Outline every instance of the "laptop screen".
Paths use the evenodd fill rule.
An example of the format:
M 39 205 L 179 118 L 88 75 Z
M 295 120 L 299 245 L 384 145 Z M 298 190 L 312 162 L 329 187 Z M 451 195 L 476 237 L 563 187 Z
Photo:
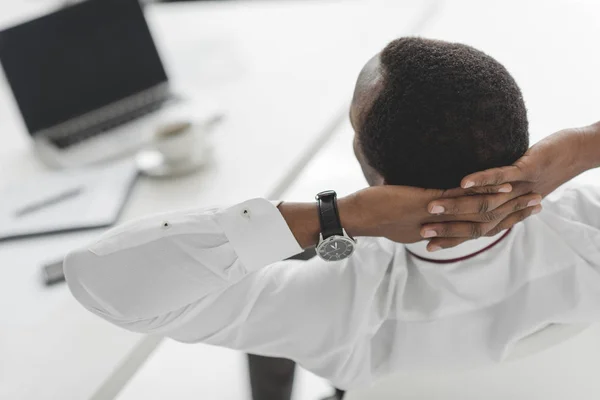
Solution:
M 167 81 L 166 74 L 153 41 L 138 0 L 88 0 L 0 32 L 0 61 L 26 125 L 30 133 L 35 133 L 112 103 Z

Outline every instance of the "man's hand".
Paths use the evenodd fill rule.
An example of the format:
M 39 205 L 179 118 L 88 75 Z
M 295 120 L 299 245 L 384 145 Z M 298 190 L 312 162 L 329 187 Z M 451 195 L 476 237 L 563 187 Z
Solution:
M 410 243 L 433 238 L 427 247 L 432 251 L 444 247 L 453 247 L 467 240 L 507 228 L 540 210 L 541 196 L 514 190 L 510 184 L 470 189 L 440 190 L 388 185 L 369 187 L 338 200 L 338 208 L 342 225 L 350 236 L 362 236 L 385 237 L 395 242 Z M 294 203 L 282 202 L 278 208 L 301 247 L 306 248 L 317 244 L 320 230 L 316 203 Z M 473 206 L 473 200 L 484 202 L 491 198 L 497 206 L 492 210 L 464 215 L 453 215 L 453 210 L 449 209 L 447 213 L 441 214 L 439 210 L 427 205 L 440 198 L 453 198 L 453 202 L 461 210 Z
M 513 191 L 511 185 L 503 185 L 473 189 L 439 190 L 387 185 L 367 188 L 339 200 L 340 216 L 348 234 L 356 236 L 371 236 L 384 237 L 400 243 L 410 243 L 426 239 L 432 239 L 428 246 L 429 251 L 434 251 L 444 247 L 453 247 L 467 240 L 509 228 L 516 223 L 541 210 L 541 196 L 530 193 L 526 194 L 519 190 Z M 465 209 L 473 205 L 473 200 L 481 202 L 489 198 L 499 205 L 492 210 L 478 210 L 473 213 L 462 215 L 454 215 L 454 210 L 448 209 L 446 214 L 435 215 L 439 211 L 427 206 L 433 199 L 452 197 L 455 205 L 461 209 Z
M 600 122 L 587 127 L 563 130 L 548 137 L 531 147 L 524 156 L 510 166 L 491 169 L 466 176 L 461 183 L 463 189 L 481 189 L 510 183 L 513 188 L 512 195 L 522 195 L 534 192 L 544 197 L 560 186 L 586 170 L 600 165 Z M 451 198 L 435 200 L 428 207 L 443 210 L 444 214 L 451 214 L 461 218 L 478 213 L 483 213 L 497 215 L 498 211 L 507 207 L 506 198 L 501 195 L 492 195 L 488 196 L 474 196 L 470 198 Z M 524 214 L 520 213 L 510 215 L 485 234 L 491 236 L 515 224 Z M 429 246 L 451 247 L 459 243 L 459 237 L 455 240 L 443 239 L 432 241 Z M 447 236 L 443 224 L 425 225 L 424 229 L 439 229 L 443 236 Z
M 581 158 L 583 142 L 587 127 L 560 131 L 544 139 L 529 149 L 525 155 L 510 166 L 483 171 L 465 177 L 461 183 L 461 187 L 478 187 L 488 185 L 495 185 L 512 182 L 527 182 L 532 191 L 540 194 L 544 197 L 585 170 Z
M 528 183 L 532 191 L 540 194 L 544 197 L 560 186 L 586 170 L 595 166 L 600 156 L 600 150 L 598 140 L 600 136 L 600 122 L 586 127 L 562 130 L 546 138 L 530 148 L 526 154 L 511 166 L 496 168 L 469 175 L 462 180 L 461 186 L 465 188 L 470 187 L 479 187 L 489 185 L 496 185 L 519 181 Z

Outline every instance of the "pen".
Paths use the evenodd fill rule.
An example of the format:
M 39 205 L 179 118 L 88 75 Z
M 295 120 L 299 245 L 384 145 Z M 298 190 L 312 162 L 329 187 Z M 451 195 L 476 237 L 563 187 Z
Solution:
M 82 192 L 83 188 L 81 187 L 75 187 L 59 193 L 51 197 L 49 197 L 36 203 L 31 204 L 15 212 L 15 217 L 22 217 L 28 214 L 35 212 L 39 210 L 61 202 L 70 198 L 74 197 L 78 195 Z

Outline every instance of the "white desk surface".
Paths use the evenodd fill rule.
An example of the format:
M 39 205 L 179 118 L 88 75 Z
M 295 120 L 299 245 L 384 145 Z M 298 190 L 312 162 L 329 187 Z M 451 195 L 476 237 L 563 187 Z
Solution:
M 425 36 L 468 43 L 487 52 L 505 64 L 522 88 L 529 110 L 532 143 L 562 128 L 580 126 L 600 119 L 600 53 L 593 50 L 596 38 L 600 38 L 600 26 L 593 22 L 600 13 L 600 7 L 591 1 L 574 2 L 565 0 L 540 3 L 533 0 L 527 1 L 480 2 L 472 1 L 444 1 L 434 17 L 421 33 Z M 538 399 L 553 400 L 597 398 L 600 388 L 597 372 L 600 365 L 600 348 L 599 327 L 594 327 L 547 351 L 529 358 L 478 371 L 392 376 L 371 388 L 348 393 L 348 400 L 400 399 L 473 400 L 477 399 L 500 400 L 508 399 L 523 400 Z M 249 398 L 248 392 L 233 385 L 239 380 L 246 384 L 244 360 L 235 358 L 230 351 L 202 345 L 188 345 L 167 341 L 158 349 L 119 395 L 118 400 L 160 399 L 170 395 L 181 400 L 196 399 Z M 334 188 L 341 196 L 363 188 L 366 184 L 352 152 L 352 129 L 346 119 L 281 197 L 287 200 L 312 201 L 316 192 Z M 329 391 L 324 383 L 301 373 L 294 396 L 296 400 L 313 399 Z M 600 169 L 583 174 L 579 179 L 586 182 L 600 182 Z M 540 343 L 528 343 L 532 350 Z
M 365 60 L 394 36 L 413 32 L 436 6 L 433 2 L 381 1 L 366 3 L 353 1 L 285 2 L 249 2 L 158 4 L 147 7 L 147 17 L 164 62 L 175 86 L 195 98 L 210 98 L 222 105 L 226 113 L 226 120 L 211 137 L 215 147 L 215 163 L 196 175 L 169 181 L 139 180 L 123 213 L 123 220 L 170 209 L 236 202 L 250 197 L 279 195 L 336 124 L 339 116 L 344 116 L 355 78 Z M 0 399 L 110 399 L 121 385 L 155 346 L 157 341 L 115 328 L 86 312 L 72 299 L 65 285 L 45 289 L 39 282 L 40 264 L 63 256 L 68 249 L 86 242 L 99 232 L 84 232 L 0 243 L 0 264 L 3 274 L 0 285 Z M 6 83 L 0 78 L 0 186 L 39 175 L 44 168 L 33 158 L 26 133 Z M 0 28 L 21 19 L 23 14 L 15 13 L 15 19 L 4 13 L 0 19 Z M 376 29 L 364 24 L 365 15 L 381 23 Z M 49 3 L 43 2 L 33 13 L 49 8 Z

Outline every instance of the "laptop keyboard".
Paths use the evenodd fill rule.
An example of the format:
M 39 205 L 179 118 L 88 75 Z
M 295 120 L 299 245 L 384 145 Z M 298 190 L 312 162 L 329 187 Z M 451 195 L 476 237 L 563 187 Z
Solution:
M 118 117 L 96 125 L 78 133 L 74 134 L 50 138 L 50 140 L 57 148 L 64 149 L 101 134 L 115 128 L 131 122 L 136 119 L 140 118 L 157 110 L 164 106 L 168 99 L 166 99 L 158 102 L 147 105 L 141 108 Z

